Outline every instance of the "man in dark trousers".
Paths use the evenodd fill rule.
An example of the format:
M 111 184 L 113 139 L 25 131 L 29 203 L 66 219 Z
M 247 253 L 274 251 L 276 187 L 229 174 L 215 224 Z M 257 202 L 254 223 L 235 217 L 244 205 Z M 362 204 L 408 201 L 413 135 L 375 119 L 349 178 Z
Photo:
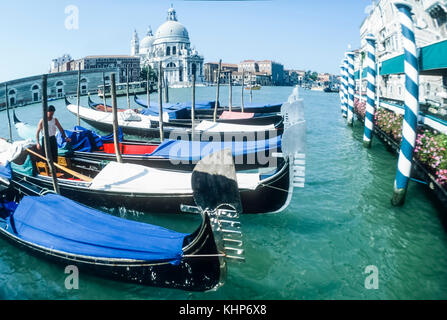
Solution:
M 53 160 L 57 162 L 58 158 L 58 146 L 56 138 L 56 133 L 58 128 L 64 140 L 68 142 L 72 142 L 66 135 L 64 131 L 57 118 L 54 118 L 55 108 L 52 104 L 48 108 L 48 112 L 47 114 L 48 118 L 48 122 L 49 140 L 50 148 Z M 43 129 L 43 119 L 41 119 L 38 125 L 37 132 L 36 131 L 37 150 L 41 150 L 44 145 L 44 138 L 42 135 L 42 141 L 43 142 L 39 143 L 39 137 L 40 133 Z

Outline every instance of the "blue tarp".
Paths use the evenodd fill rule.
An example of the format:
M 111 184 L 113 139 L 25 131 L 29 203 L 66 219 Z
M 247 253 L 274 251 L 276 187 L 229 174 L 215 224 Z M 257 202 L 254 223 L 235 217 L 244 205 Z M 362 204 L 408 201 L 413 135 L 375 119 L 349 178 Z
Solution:
M 113 141 L 113 134 L 106 136 L 101 136 L 93 131 L 84 128 L 79 126 L 75 126 L 73 131 L 65 130 L 66 136 L 70 138 L 72 142 L 68 143 L 63 139 L 59 131 L 56 136 L 58 145 L 59 148 L 63 148 L 68 149 L 75 151 L 86 152 L 91 152 L 98 151 L 102 147 L 104 142 L 108 142 Z M 119 128 L 119 140 L 122 141 L 123 139 L 123 134 L 121 128 Z
M 11 167 L 9 162 L 5 165 L 0 165 L 0 178 L 2 178 L 9 181 L 10 180 L 12 179 L 12 172 Z
M 171 103 L 163 104 L 163 111 L 169 113 L 169 119 L 184 119 L 186 112 L 191 110 L 192 106 L 192 102 L 186 102 L 184 103 Z M 134 99 L 140 105 L 147 107 L 141 110 L 141 114 L 146 115 L 155 116 L 159 116 L 159 103 L 150 101 L 150 105 L 149 109 L 146 102 L 144 102 L 140 99 Z M 196 109 L 214 109 L 215 101 L 199 101 L 195 103 Z
M 248 141 L 228 141 L 210 142 L 194 141 L 172 140 L 165 140 L 150 156 L 157 156 L 174 160 L 182 160 L 197 161 L 217 151 L 228 148 L 232 150 L 234 157 L 257 153 L 281 148 L 281 136 L 280 136 L 266 140 Z
M 187 234 L 175 232 L 161 227 L 115 217 L 87 207 L 59 195 L 50 194 L 43 197 L 24 197 L 14 213 L 7 221 L 9 225 L 14 225 L 17 236 L 22 239 L 44 247 L 79 255 L 107 258 L 117 258 L 155 261 L 166 260 L 174 264 L 179 263 L 183 253 L 182 249 L 184 239 Z

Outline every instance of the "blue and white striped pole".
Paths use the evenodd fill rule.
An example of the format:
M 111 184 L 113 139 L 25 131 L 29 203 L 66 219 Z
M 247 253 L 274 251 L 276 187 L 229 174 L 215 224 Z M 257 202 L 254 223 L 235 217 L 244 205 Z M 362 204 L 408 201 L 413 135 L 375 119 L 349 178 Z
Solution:
M 366 36 L 367 48 L 366 62 L 367 74 L 367 98 L 365 119 L 364 123 L 365 125 L 364 130 L 363 145 L 368 148 L 370 148 L 373 134 L 374 126 L 374 120 L 376 108 L 375 109 L 376 81 L 376 59 L 375 55 L 376 45 L 376 39 L 371 35 Z
M 352 126 L 353 124 L 354 106 L 355 80 L 354 75 L 355 77 L 354 70 L 354 53 L 350 52 L 349 52 L 345 55 L 347 56 L 348 64 L 348 116 L 347 121 L 348 125 Z
M 343 65 L 341 65 L 340 68 L 340 88 L 339 92 L 340 100 L 341 112 L 343 115 L 344 109 L 344 101 L 343 84 Z
M 405 93 L 405 112 L 402 130 L 402 140 L 398 163 L 398 167 L 397 172 L 392 200 L 392 205 L 401 205 L 404 203 L 412 166 L 413 151 L 415 146 L 417 131 L 417 123 L 419 111 L 419 81 L 418 60 L 413 21 L 411 15 L 411 7 L 407 2 L 397 1 L 393 3 L 395 4 L 399 12 L 398 14 L 402 29 L 402 36 L 404 49 Z
M 340 92 L 341 108 L 343 117 L 347 118 L 347 106 L 346 87 L 346 79 L 345 72 L 346 74 L 345 66 L 343 65 L 341 65 L 341 83 Z
M 343 64 L 344 68 L 343 67 L 344 73 L 343 79 L 344 83 L 344 117 L 347 118 L 348 114 L 348 72 L 348 62 L 346 58 L 343 60 Z

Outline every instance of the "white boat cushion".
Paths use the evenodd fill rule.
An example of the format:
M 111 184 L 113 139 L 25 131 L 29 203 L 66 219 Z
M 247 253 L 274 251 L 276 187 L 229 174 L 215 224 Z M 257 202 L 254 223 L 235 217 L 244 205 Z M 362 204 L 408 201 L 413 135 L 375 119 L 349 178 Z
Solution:
M 91 183 L 89 188 L 95 190 L 122 192 L 144 193 L 153 194 L 169 194 L 173 193 L 184 194 L 192 194 L 191 179 L 191 172 L 178 172 L 163 170 L 132 164 L 122 164 L 115 162 L 111 162 L 99 173 Z M 255 190 L 259 183 L 260 177 L 258 173 L 237 173 L 239 189 L 244 189 Z

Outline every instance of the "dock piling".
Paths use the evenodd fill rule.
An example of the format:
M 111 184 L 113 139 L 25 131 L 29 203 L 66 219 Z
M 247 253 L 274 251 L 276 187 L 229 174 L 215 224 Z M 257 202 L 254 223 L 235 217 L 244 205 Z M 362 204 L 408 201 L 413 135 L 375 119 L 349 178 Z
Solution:
M 229 110 L 231 113 L 232 109 L 232 73 L 233 72 L 229 71 Z
M 162 92 L 162 87 L 163 75 L 162 64 L 160 61 L 159 65 L 158 82 L 159 103 L 159 123 L 160 137 L 160 141 L 163 142 L 164 141 L 163 124 L 163 119 Z
M 6 83 L 5 88 L 6 109 L 8 121 L 9 134 L 10 140 L 9 142 L 13 143 L 12 133 L 12 129 L 10 116 L 9 107 L 9 106 L 8 87 Z
M 147 82 L 146 84 L 147 88 L 146 93 L 147 91 L 147 107 L 150 108 L 150 81 L 149 76 L 150 70 L 150 66 L 148 66 L 147 78 Z
M 348 113 L 347 122 L 349 126 L 353 126 L 354 110 L 354 92 L 355 88 L 354 69 L 354 54 L 353 52 L 349 52 L 345 55 L 347 56 L 348 64 Z
M 164 101 L 165 103 L 169 103 L 169 93 L 168 80 L 165 76 L 164 81 Z
M 126 87 L 127 103 L 128 109 L 130 109 L 130 104 L 129 87 L 129 65 L 127 65 L 126 68 Z
M 242 73 L 242 84 L 241 89 L 242 87 L 241 92 L 241 110 L 243 114 L 244 111 L 244 81 L 245 75 L 245 71 L 243 68 Z
M 349 108 L 348 103 L 349 98 L 349 94 L 348 90 L 349 90 L 348 70 L 348 61 L 346 57 L 343 61 L 343 63 L 344 69 L 343 67 L 344 73 L 343 77 L 344 83 L 344 111 L 345 109 L 344 117 L 347 118 L 348 116 L 348 112 Z
M 222 60 L 219 60 L 219 64 L 217 73 L 217 77 L 216 82 L 217 80 L 216 96 L 215 109 L 214 107 L 213 121 L 216 122 L 217 120 L 217 110 L 219 103 L 219 98 L 220 82 L 220 78 L 221 70 Z
M 393 4 L 398 8 L 398 15 L 401 26 L 404 43 L 404 55 L 405 61 L 404 65 L 405 77 L 405 114 L 402 129 L 402 139 L 398 162 L 398 167 L 394 187 L 393 196 L 391 201 L 394 206 L 398 206 L 404 204 L 412 167 L 413 153 L 415 145 L 417 133 L 417 124 L 419 112 L 419 75 L 418 58 L 414 30 L 414 25 L 411 13 L 412 8 L 408 3 L 397 1 Z
M 106 89 L 105 74 L 106 73 L 102 72 L 103 82 L 103 102 L 105 110 L 107 113 L 107 108 L 106 93 Z
M 192 99 L 191 118 L 191 123 L 192 135 L 191 140 L 194 141 L 195 137 L 195 96 L 196 76 L 196 67 L 194 64 L 192 67 Z
M 122 158 L 120 150 L 119 134 L 118 127 L 118 114 L 117 109 L 116 88 L 116 77 L 115 73 L 111 73 L 111 90 L 112 104 L 113 122 L 113 126 L 114 142 L 116 157 L 118 163 L 123 163 Z
M 364 123 L 364 128 L 363 145 L 367 148 L 371 148 L 372 137 L 374 130 L 374 121 L 376 109 L 375 107 L 376 83 L 376 59 L 375 55 L 376 45 L 376 39 L 371 35 L 366 38 L 367 44 L 367 54 L 366 58 L 367 76 L 367 92 L 366 111 Z
M 82 64 L 78 63 L 78 72 L 77 89 L 77 125 L 80 126 L 80 95 L 81 77 L 81 65 Z

